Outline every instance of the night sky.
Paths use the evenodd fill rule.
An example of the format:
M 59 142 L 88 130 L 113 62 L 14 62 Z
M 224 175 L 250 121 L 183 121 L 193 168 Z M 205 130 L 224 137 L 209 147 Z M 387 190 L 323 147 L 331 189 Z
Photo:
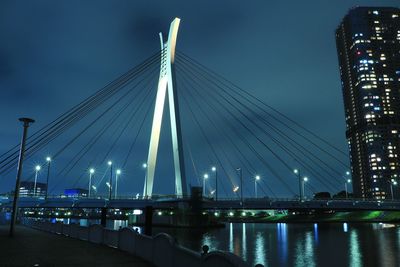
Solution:
M 159 49 L 158 31 L 166 33 L 174 16 L 182 19 L 177 48 L 279 110 L 341 149 L 347 152 L 343 106 L 334 31 L 351 7 L 360 6 L 388 6 L 399 7 L 399 1 L 351 1 L 347 0 L 279 1 L 179 1 L 24 1 L 2 0 L 0 6 L 0 154 L 19 142 L 21 131 L 19 117 L 31 117 L 38 121 L 32 125 L 31 131 L 38 130 L 60 114 L 151 55 Z M 144 171 L 139 167 L 147 155 L 148 136 L 140 138 L 130 170 L 122 180 L 122 194 L 142 192 Z M 170 160 L 161 160 L 159 173 L 155 182 L 155 193 L 173 193 Z M 43 161 L 48 149 L 36 155 L 25 163 L 25 178 L 32 174 L 34 165 Z M 15 172 L 0 178 L 0 192 L 10 192 L 15 180 Z M 60 160 L 54 163 L 55 174 L 74 152 L 67 152 Z M 271 179 L 271 185 L 278 196 L 292 196 Z M 71 186 L 67 178 L 55 178 L 63 179 L 53 193 L 61 193 L 64 187 Z M 199 172 L 203 173 L 209 165 L 199 162 Z M 189 183 L 195 185 L 197 180 L 189 170 Z M 84 170 L 82 166 L 70 174 L 76 177 Z M 162 157 L 169 153 L 165 147 L 160 153 Z M 194 144 L 195 149 L 201 150 L 203 146 Z M 224 142 L 215 137 L 214 142 Z M 326 190 L 316 185 L 316 190 Z

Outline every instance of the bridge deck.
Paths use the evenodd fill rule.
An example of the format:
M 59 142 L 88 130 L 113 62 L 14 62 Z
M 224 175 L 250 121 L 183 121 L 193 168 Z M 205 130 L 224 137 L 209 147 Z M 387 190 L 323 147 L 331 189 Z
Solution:
M 36 266 L 133 266 L 144 267 L 152 265 L 130 254 L 111 248 L 102 245 L 98 245 L 88 242 L 65 237 L 59 235 L 51 234 L 28 228 L 21 226 L 17 226 L 14 239 L 7 236 L 9 227 L 2 225 L 0 228 L 0 250 L 2 254 L 0 266 L 34 266 L 40 264 Z
M 249 198 L 242 201 L 235 199 L 214 201 L 212 200 L 204 200 L 201 207 L 206 210 L 215 209 L 227 210 L 228 209 L 256 209 L 260 210 L 267 209 L 291 209 L 314 210 L 318 209 L 341 210 L 373 210 L 396 211 L 400 210 L 400 201 L 397 200 L 393 201 L 387 200 L 383 201 L 371 200 L 349 199 L 309 199 L 302 201 L 295 199 L 253 199 Z M 145 200 L 137 199 L 118 199 L 109 201 L 102 199 L 93 199 L 51 198 L 47 200 L 35 198 L 21 198 L 18 204 L 20 208 L 100 208 L 104 207 L 108 208 L 131 209 L 142 209 L 147 206 L 151 206 L 155 209 L 173 209 L 181 207 L 189 207 L 190 199 Z M 11 199 L 0 201 L 0 208 L 11 208 L 12 204 Z

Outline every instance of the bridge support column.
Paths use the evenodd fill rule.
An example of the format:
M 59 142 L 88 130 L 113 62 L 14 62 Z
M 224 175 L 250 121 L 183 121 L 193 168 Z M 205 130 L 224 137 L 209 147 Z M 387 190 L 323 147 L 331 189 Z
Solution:
M 103 207 L 102 209 L 101 207 L 101 225 L 104 227 L 106 227 L 107 211 L 107 208 Z
M 145 179 L 143 198 L 151 198 L 152 194 L 158 148 L 160 136 L 163 113 L 166 96 L 168 93 L 168 99 L 170 119 L 175 175 L 175 195 L 179 198 L 187 195 L 187 189 L 185 173 L 185 169 L 183 155 L 183 147 L 180 123 L 179 106 L 176 83 L 175 82 L 174 63 L 176 42 L 178 30 L 180 22 L 180 18 L 175 18 L 171 24 L 168 39 L 164 44 L 162 33 L 160 33 L 161 51 L 161 64 L 159 80 L 152 126 L 147 163 L 147 171 Z
M 150 236 L 152 235 L 152 225 L 153 211 L 153 207 L 151 206 L 146 206 L 145 209 L 145 221 L 144 234 Z

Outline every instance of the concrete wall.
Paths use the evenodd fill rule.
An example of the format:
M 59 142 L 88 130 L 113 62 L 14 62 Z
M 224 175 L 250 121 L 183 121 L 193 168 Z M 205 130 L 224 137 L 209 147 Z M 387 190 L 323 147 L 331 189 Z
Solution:
M 203 255 L 183 247 L 176 243 L 172 237 L 164 233 L 159 234 L 153 237 L 142 235 L 129 228 L 123 228 L 119 230 L 114 230 L 106 229 L 99 225 L 92 225 L 89 227 L 85 227 L 74 224 L 68 224 L 44 222 L 29 218 L 22 218 L 21 223 L 27 226 L 44 231 L 63 235 L 87 241 L 98 244 L 102 244 L 122 250 L 134 255 L 154 264 L 155 266 L 164 267 L 226 267 L 230 266 L 241 267 L 249 266 L 241 258 L 231 253 L 219 251 L 213 252 Z

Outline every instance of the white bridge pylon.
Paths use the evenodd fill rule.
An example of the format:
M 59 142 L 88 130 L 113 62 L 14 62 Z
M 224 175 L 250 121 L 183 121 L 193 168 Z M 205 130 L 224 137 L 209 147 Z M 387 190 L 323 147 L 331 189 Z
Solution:
M 167 42 L 163 42 L 163 37 L 161 32 L 159 33 L 161 45 L 161 66 L 156 99 L 152 127 L 147 163 L 147 167 L 145 180 L 143 198 L 151 198 L 153 189 L 154 179 L 160 135 L 165 101 L 166 93 L 168 93 L 169 109 L 171 129 L 173 153 L 175 174 L 175 195 L 179 198 L 187 195 L 187 190 L 183 154 L 182 137 L 180 123 L 178 99 L 176 88 L 174 67 L 175 51 L 177 37 L 180 19 L 176 17 L 171 23 Z

